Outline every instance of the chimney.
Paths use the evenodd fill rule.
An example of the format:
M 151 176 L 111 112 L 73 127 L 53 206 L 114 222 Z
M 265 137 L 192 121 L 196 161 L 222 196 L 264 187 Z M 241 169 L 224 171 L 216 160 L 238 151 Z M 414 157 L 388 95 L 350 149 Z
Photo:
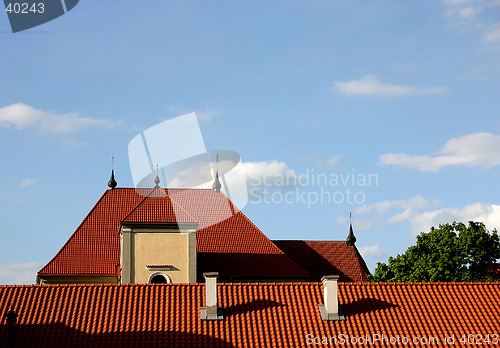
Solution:
M 6 318 L 7 326 L 7 339 L 9 343 L 9 345 L 13 345 L 16 339 L 17 331 L 17 319 L 19 315 L 14 311 L 14 307 L 12 305 L 10 311 L 6 313 L 4 317 Z
M 201 320 L 223 320 L 222 308 L 218 307 L 217 298 L 217 282 L 218 272 L 204 272 L 203 275 L 206 281 L 205 290 L 205 297 L 206 307 L 201 307 L 200 314 Z
M 321 278 L 323 286 L 324 300 L 324 304 L 318 304 L 322 320 L 345 320 L 342 310 L 338 302 L 338 283 L 339 275 L 328 275 Z

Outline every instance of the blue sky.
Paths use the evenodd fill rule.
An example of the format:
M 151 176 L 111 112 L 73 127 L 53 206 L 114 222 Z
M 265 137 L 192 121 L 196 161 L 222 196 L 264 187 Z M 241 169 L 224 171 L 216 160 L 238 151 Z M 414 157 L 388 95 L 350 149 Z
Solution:
M 0 13 L 1 70 L 0 77 L 0 164 L 0 283 L 34 283 L 36 271 L 54 256 L 107 188 L 113 154 L 118 186 L 133 187 L 127 152 L 128 144 L 136 134 L 165 120 L 196 111 L 206 148 L 234 150 L 241 155 L 249 186 L 257 189 L 243 211 L 270 239 L 344 240 L 348 232 L 350 211 L 359 248 L 370 268 L 413 245 L 417 234 L 443 222 L 475 220 L 485 222 L 488 229 L 500 228 L 500 4 L 499 0 L 393 1 L 200 1 L 96 2 L 82 0 L 72 11 L 39 27 L 12 34 L 6 13 Z M 369 185 L 355 183 L 284 187 L 274 180 L 284 176 L 302 178 L 312 173 L 345 179 L 352 175 L 378 178 Z M 337 202 L 302 202 L 292 192 L 314 195 L 322 190 L 336 195 Z M 266 176 L 276 200 L 265 203 L 263 186 L 251 186 Z M 357 193 L 357 202 L 348 202 L 346 191 Z M 288 203 L 277 201 L 290 191 Z

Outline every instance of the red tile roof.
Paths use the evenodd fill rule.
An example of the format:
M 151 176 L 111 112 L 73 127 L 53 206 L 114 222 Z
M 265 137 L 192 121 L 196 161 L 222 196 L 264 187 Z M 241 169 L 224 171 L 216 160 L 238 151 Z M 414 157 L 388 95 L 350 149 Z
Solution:
M 283 277 L 306 278 L 309 274 L 296 264 L 277 247 L 241 212 L 236 208 L 224 194 L 208 189 L 167 189 L 167 194 L 171 201 L 171 207 L 177 213 L 176 206 L 182 207 L 186 213 L 182 219 L 188 221 L 192 218 L 199 222 L 197 234 L 198 268 L 199 272 L 218 271 L 221 278 L 242 277 Z M 120 222 L 125 218 L 138 223 L 142 218 L 157 221 L 172 220 L 170 206 L 158 197 L 146 197 L 149 191 L 139 195 L 134 188 L 117 188 L 113 190 L 107 190 L 67 242 L 51 261 L 38 272 L 39 276 L 50 275 L 119 275 L 120 249 L 120 238 L 118 234 Z
M 197 220 L 193 217 L 175 201 L 171 200 L 165 191 L 158 187 L 155 187 L 128 215 L 123 218 L 122 223 L 149 223 L 147 224 L 156 223 L 176 224 L 179 223 L 197 223 Z
M 320 281 L 321 277 L 326 274 L 336 274 L 340 275 L 339 281 L 344 282 L 365 282 L 369 281 L 368 276 L 370 273 L 364 261 L 357 251 L 355 246 L 350 246 L 344 241 L 309 241 L 287 240 L 273 240 L 274 243 L 288 256 L 295 262 L 304 269 L 309 272 L 311 281 Z
M 291 347 L 324 346 L 320 344 L 307 344 L 324 338 L 356 340 L 386 336 L 387 342 L 364 345 L 370 347 L 397 347 L 403 344 L 391 344 L 389 340 L 411 341 L 426 340 L 430 346 L 446 346 L 444 339 L 453 335 L 457 347 L 464 334 L 466 340 L 485 342 L 486 336 L 491 342 L 500 340 L 500 283 L 339 283 L 339 302 L 346 317 L 345 321 L 322 321 L 317 307 L 323 300 L 322 283 L 234 283 L 218 285 L 218 301 L 223 310 L 224 319 L 220 321 L 200 321 L 200 307 L 204 306 L 204 284 L 86 285 L 30 286 L 0 286 L 0 313 L 2 320 L 0 327 L 0 346 L 6 346 L 9 338 L 5 315 L 12 307 L 18 315 L 16 330 L 9 336 L 18 347 L 204 347 Z M 439 340 L 439 344 L 429 344 L 434 336 Z

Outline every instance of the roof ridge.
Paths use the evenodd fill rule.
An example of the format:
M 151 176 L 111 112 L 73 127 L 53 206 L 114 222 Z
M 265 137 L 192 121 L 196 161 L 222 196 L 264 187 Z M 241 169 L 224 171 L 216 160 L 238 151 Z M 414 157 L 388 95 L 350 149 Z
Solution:
M 181 209 L 190 217 L 195 221 L 199 222 L 198 219 L 194 218 L 187 210 L 183 208 L 181 204 L 179 203 L 173 198 L 168 194 L 168 188 L 165 188 L 164 191 L 171 201 L 172 202 L 173 202 Z
M 90 288 L 99 287 L 103 288 L 116 287 L 151 287 L 158 286 L 181 287 L 206 287 L 205 283 L 173 283 L 155 284 L 151 283 L 147 284 L 143 283 L 123 284 L 43 284 L 35 284 L 0 285 L 0 289 L 5 288 Z M 420 286 L 458 286 L 462 285 L 469 286 L 500 286 L 500 282 L 386 282 L 339 282 L 338 287 L 347 287 L 386 286 L 399 286 L 403 287 Z M 217 285 L 224 287 L 245 286 L 255 286 L 259 287 L 274 286 L 321 286 L 322 282 L 233 282 L 222 282 Z
M 196 222 L 200 222 L 195 218 L 188 212 L 175 200 L 169 195 L 168 194 L 168 189 L 164 189 L 158 186 L 153 188 L 152 188 L 148 195 L 143 198 L 124 218 L 120 221 L 124 221 L 132 215 L 148 198 L 161 198 L 159 197 L 155 197 L 151 196 L 154 192 L 158 190 L 163 194 L 166 196 L 164 197 L 169 199 L 171 204 L 175 204 L 176 208 L 180 208 L 189 218 Z M 174 211 L 174 215 L 176 215 L 175 212 L 175 208 Z

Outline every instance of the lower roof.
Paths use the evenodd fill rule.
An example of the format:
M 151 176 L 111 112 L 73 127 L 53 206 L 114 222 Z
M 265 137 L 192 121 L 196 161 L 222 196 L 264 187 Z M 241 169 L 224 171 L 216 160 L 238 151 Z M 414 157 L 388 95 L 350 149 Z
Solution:
M 339 275 L 339 281 L 344 282 L 369 282 L 368 276 L 370 273 L 363 259 L 360 255 L 355 246 L 349 245 L 344 241 L 313 241 L 291 240 L 273 240 L 273 243 L 279 247 L 282 251 L 301 267 L 309 273 L 311 281 L 318 281 L 326 274 L 335 274 Z
M 234 283 L 218 284 L 218 301 L 223 310 L 224 319 L 220 321 L 200 321 L 200 307 L 204 306 L 205 284 L 65 285 L 23 286 L 0 286 L 0 314 L 3 319 L 12 308 L 17 319 L 16 329 L 9 332 L 7 325 L 0 325 L 0 346 L 5 346 L 9 339 L 18 347 L 169 347 L 288 347 L 303 346 L 326 339 L 333 345 L 331 339 L 374 338 L 383 335 L 388 341 L 384 344 L 366 344 L 366 346 L 400 346 L 389 342 L 392 338 L 428 340 L 440 340 L 435 346 L 446 346 L 443 339 L 454 335 L 455 345 L 460 345 L 460 338 L 479 340 L 500 340 L 500 283 L 338 283 L 339 301 L 346 319 L 342 321 L 322 321 L 317 304 L 323 303 L 322 283 Z

